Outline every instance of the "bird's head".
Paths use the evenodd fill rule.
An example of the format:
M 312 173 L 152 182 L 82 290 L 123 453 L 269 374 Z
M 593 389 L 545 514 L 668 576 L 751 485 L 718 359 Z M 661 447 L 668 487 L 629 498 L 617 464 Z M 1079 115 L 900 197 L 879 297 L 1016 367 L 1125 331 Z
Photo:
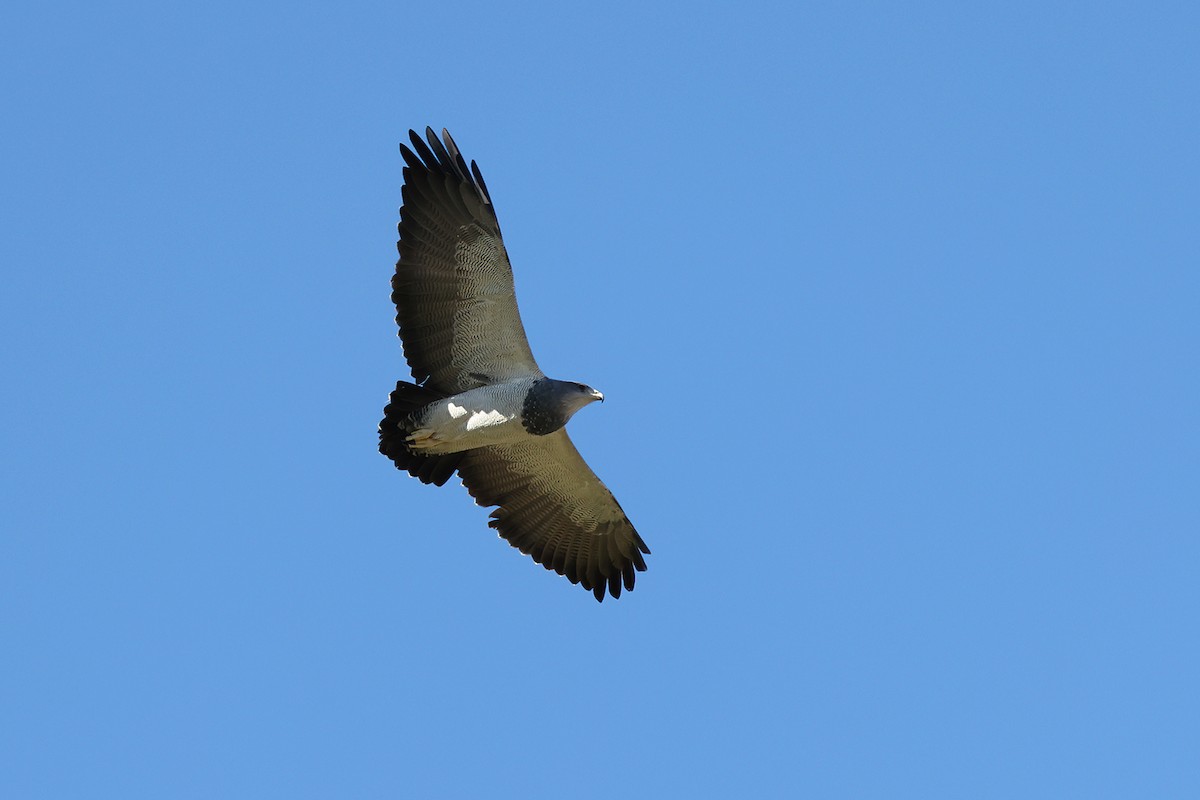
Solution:
M 571 382 L 563 382 L 562 388 L 563 392 L 562 397 L 564 404 L 569 408 L 569 414 L 573 414 L 584 406 L 596 401 L 603 402 L 604 396 L 601 392 L 583 383 Z
M 543 377 L 533 382 L 524 400 L 521 413 L 522 421 L 527 430 L 536 435 L 545 435 L 563 427 L 578 410 L 592 402 L 603 399 L 603 395 L 591 387 L 581 383 L 557 380 Z

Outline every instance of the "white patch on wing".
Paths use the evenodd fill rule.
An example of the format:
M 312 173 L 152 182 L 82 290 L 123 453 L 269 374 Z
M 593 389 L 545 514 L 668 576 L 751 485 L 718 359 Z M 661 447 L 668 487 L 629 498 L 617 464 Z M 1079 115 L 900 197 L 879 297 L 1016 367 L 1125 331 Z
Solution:
M 481 428 L 501 424 L 508 421 L 509 417 L 496 410 L 489 410 L 485 411 L 481 410 L 473 413 L 466 423 L 466 431 L 472 431 Z
M 459 419 L 467 413 L 467 409 L 463 406 L 457 405 L 451 402 L 446 405 L 452 419 Z M 470 425 L 468 422 L 468 429 L 470 429 Z

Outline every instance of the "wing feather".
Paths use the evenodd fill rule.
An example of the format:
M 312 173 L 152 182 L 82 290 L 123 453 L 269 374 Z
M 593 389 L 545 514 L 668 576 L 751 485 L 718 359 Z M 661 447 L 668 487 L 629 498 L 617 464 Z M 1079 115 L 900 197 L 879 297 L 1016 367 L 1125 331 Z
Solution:
M 415 381 L 450 395 L 480 385 L 481 374 L 494 382 L 542 374 L 531 353 L 517 307 L 512 272 L 492 203 L 477 166 L 472 161 L 470 170 L 447 130 L 442 132 L 443 142 L 427 127 L 427 145 L 415 131 L 409 131 L 413 149 L 400 145 L 405 164 L 398 246 L 399 255 L 392 293 L 405 354 Z
M 516 444 L 483 447 L 465 452 L 457 470 L 468 490 L 481 506 L 498 506 L 489 524 L 507 541 L 540 564 L 582 585 L 602 601 L 606 589 L 614 598 L 620 596 L 622 584 L 626 590 L 633 590 L 635 573 L 647 569 L 642 554 L 650 552 L 614 497 L 584 461 L 563 429 Z

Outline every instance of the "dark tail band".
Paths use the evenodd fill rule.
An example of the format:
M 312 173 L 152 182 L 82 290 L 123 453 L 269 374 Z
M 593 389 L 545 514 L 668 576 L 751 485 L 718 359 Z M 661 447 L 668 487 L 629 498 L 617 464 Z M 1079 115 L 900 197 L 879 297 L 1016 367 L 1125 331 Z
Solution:
M 405 437 L 411 430 L 410 415 L 427 405 L 443 398 L 441 394 L 417 385 L 399 380 L 384 410 L 384 417 L 379 426 L 379 450 L 396 464 L 397 468 L 405 471 L 427 484 L 443 485 L 456 472 L 464 453 L 456 453 L 441 455 L 422 455 L 411 452 L 405 444 Z

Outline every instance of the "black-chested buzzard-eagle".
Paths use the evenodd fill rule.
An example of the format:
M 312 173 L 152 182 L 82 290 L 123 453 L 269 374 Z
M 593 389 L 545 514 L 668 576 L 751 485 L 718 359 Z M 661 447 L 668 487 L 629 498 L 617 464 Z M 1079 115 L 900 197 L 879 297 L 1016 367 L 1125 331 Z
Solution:
M 636 572 L 647 569 L 642 555 L 650 552 L 616 500 L 575 449 L 563 426 L 576 411 L 604 395 L 584 384 L 547 378 L 535 363 L 518 311 L 511 268 L 489 194 L 476 163 L 467 164 L 445 128 L 441 140 L 427 127 L 425 140 L 410 130 L 411 148 L 399 146 L 405 162 L 396 272 L 392 284 L 399 333 L 414 382 L 398 381 L 379 425 L 380 451 L 420 481 L 442 486 L 456 471 L 479 506 L 495 506 L 488 523 L 509 543 L 539 563 L 591 591 L 598 601 L 634 588 Z

